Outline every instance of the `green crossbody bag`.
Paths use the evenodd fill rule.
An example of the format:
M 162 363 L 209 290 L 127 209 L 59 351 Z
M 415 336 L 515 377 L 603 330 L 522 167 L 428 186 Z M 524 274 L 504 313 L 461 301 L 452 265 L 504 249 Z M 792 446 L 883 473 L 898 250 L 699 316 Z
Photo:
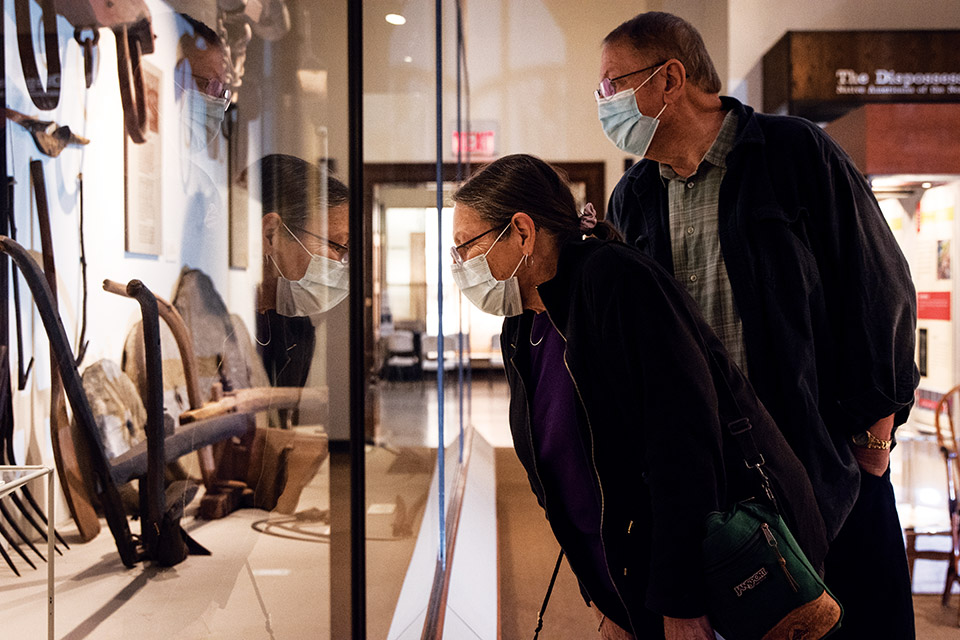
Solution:
M 704 574 L 707 593 L 708 613 L 712 626 L 727 640 L 772 640 L 801 638 L 811 640 L 825 637 L 841 626 L 842 608 L 803 553 L 781 517 L 773 509 L 752 501 L 739 502 L 726 512 L 715 512 L 708 516 L 703 544 Z
M 816 640 L 828 636 L 840 627 L 843 610 L 805 555 L 777 510 L 777 501 L 764 468 L 764 458 L 757 448 L 752 433 L 752 426 L 741 410 L 725 376 L 708 347 L 710 364 L 722 382 L 721 386 L 732 402 L 732 408 L 742 417 L 727 425 L 727 430 L 733 438 L 747 467 L 755 470 L 769 506 L 754 500 L 740 501 L 724 512 L 713 512 L 707 516 L 702 552 L 707 609 L 711 625 L 727 640 Z

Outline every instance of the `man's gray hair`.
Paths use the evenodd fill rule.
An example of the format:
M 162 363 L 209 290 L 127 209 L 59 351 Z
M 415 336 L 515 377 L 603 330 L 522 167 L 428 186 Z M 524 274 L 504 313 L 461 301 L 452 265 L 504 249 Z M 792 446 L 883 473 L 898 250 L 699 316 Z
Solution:
M 639 52 L 653 54 L 657 61 L 675 58 L 682 62 L 691 81 L 702 91 L 713 94 L 721 92 L 721 81 L 700 34 L 690 23 L 675 15 L 663 12 L 647 12 L 638 15 L 620 25 L 608 34 L 602 44 L 629 44 Z

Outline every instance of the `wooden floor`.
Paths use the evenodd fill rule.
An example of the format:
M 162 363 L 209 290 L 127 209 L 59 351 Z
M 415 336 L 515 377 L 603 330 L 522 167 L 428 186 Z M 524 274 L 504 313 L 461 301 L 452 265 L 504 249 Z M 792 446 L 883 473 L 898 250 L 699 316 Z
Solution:
M 559 550 L 556 541 L 529 485 L 525 472 L 512 449 L 498 448 L 496 452 L 497 494 L 501 636 L 502 640 L 532 639 L 538 614 Z M 564 561 L 544 618 L 544 626 L 540 636 L 543 640 L 581 640 L 594 638 L 596 627 L 592 610 L 585 605 L 572 572 Z
M 500 599 L 501 639 L 506 640 L 532 638 L 539 610 L 559 548 L 530 488 L 526 475 L 513 450 L 499 447 L 496 451 L 498 531 L 500 562 Z M 938 593 L 943 587 L 946 565 L 942 562 L 918 560 L 914 572 L 914 606 L 918 640 L 960 640 L 960 629 L 957 625 L 960 594 L 953 594 L 948 608 L 941 607 Z M 574 576 L 564 561 L 544 619 L 544 628 L 540 635 L 542 640 L 591 640 L 598 638 L 593 612 L 583 604 Z

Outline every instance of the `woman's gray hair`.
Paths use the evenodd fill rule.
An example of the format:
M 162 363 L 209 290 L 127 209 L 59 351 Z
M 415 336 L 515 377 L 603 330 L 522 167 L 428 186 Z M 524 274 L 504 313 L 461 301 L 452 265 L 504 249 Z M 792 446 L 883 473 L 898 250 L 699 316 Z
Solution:
M 700 34 L 690 23 L 675 15 L 663 12 L 647 12 L 638 15 L 620 25 L 608 34 L 602 44 L 627 43 L 639 52 L 652 54 L 657 61 L 675 58 L 682 62 L 692 83 L 706 93 L 715 94 L 721 91 L 721 81 Z

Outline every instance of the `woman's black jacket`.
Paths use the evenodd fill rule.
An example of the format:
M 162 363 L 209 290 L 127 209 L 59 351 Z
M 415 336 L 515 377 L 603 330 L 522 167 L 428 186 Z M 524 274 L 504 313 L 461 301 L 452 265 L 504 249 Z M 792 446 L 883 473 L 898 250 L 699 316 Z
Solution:
M 609 573 L 631 621 L 614 620 L 640 629 L 639 618 L 654 614 L 689 618 L 705 615 L 700 564 L 700 547 L 706 515 L 737 500 L 761 494 L 754 471 L 748 470 L 725 425 L 745 415 L 752 422 L 754 439 L 763 455 L 786 520 L 815 566 L 820 566 L 826 551 L 826 535 L 808 476 L 739 370 L 729 361 L 722 346 L 681 286 L 652 260 L 626 244 L 590 239 L 566 244 L 561 250 L 556 276 L 537 287 L 550 319 L 566 342 L 565 361 L 578 394 L 580 434 L 601 490 L 601 535 Z M 553 487 L 541 485 L 534 464 L 527 398 L 518 360 L 527 351 L 516 348 L 527 340 L 532 312 L 505 319 L 501 342 L 511 394 L 510 422 L 515 448 L 542 507 Z M 736 399 L 738 411 L 721 381 L 712 377 L 707 352 L 712 352 Z

